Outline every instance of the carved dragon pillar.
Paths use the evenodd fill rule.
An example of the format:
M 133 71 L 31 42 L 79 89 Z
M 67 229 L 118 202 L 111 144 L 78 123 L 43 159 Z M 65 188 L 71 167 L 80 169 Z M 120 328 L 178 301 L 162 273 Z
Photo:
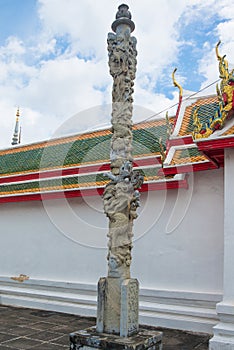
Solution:
M 103 197 L 105 213 L 109 219 L 108 248 L 108 277 L 100 279 L 99 285 L 97 331 L 111 333 L 126 336 L 136 333 L 138 329 L 138 281 L 130 278 L 133 220 L 137 217 L 136 210 L 139 205 L 139 194 L 138 189 L 143 181 L 143 177 L 137 172 L 133 172 L 132 167 L 133 158 L 132 153 L 132 134 L 133 88 L 136 70 L 136 39 L 130 35 L 135 27 L 128 10 L 128 6 L 123 4 L 119 6 L 116 18 L 112 25 L 112 30 L 116 33 L 108 33 L 108 45 L 109 63 L 110 73 L 113 78 L 112 103 L 112 135 L 110 156 L 111 164 L 111 173 L 107 174 L 110 180 L 105 189 Z
M 137 189 L 143 183 L 143 177 L 132 169 L 132 124 L 133 82 L 136 71 L 136 39 L 130 36 L 135 27 L 128 10 L 128 6 L 123 4 L 119 6 L 116 18 L 112 25 L 113 33 L 108 33 L 108 45 L 110 73 L 113 77 L 112 108 L 112 135 L 110 156 L 111 162 L 111 171 L 108 175 L 110 181 L 106 187 L 103 196 L 104 210 L 109 220 L 108 245 L 108 276 L 100 279 L 98 285 L 97 329 L 93 327 L 70 334 L 70 350 L 77 350 L 81 348 L 87 349 L 115 349 L 124 350 L 139 349 L 158 350 L 162 349 L 162 333 L 155 331 L 150 332 L 138 327 L 138 302 L 139 288 L 137 279 L 130 277 L 133 220 L 137 217 L 136 210 L 139 205 L 139 193 Z

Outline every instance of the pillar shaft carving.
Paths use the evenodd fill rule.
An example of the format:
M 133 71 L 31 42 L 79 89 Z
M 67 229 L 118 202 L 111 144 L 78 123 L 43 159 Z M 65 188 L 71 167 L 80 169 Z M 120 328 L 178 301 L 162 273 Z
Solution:
M 133 89 L 137 62 L 136 39 L 130 35 L 134 28 L 134 24 L 131 20 L 131 16 L 127 5 L 120 5 L 114 22 L 111 27 L 115 33 L 109 33 L 107 41 L 108 47 L 109 63 L 110 73 L 113 78 L 112 101 L 112 133 L 110 158 L 111 162 L 111 173 L 107 174 L 111 181 L 105 188 L 103 199 L 104 201 L 104 211 L 109 219 L 108 248 L 108 257 L 107 255 L 109 269 L 108 276 L 111 277 L 130 278 L 130 272 L 132 241 L 133 232 L 132 234 L 133 220 L 137 217 L 136 210 L 139 205 L 139 193 L 137 189 L 143 182 L 143 177 L 137 172 L 133 172 L 132 167 L 132 135 Z

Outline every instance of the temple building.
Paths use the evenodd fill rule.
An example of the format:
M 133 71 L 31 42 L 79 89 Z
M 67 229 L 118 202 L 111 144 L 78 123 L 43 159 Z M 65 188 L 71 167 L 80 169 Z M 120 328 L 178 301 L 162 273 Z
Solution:
M 133 144 L 134 166 L 145 178 L 140 190 L 141 196 L 140 220 L 134 226 L 132 274 L 138 277 L 140 284 L 140 323 L 157 326 L 215 334 L 210 343 L 213 350 L 216 343 L 227 342 L 234 337 L 234 281 L 233 277 L 234 255 L 234 180 L 234 76 L 225 57 L 219 55 L 219 42 L 215 49 L 219 65 L 220 82 L 214 95 L 184 99 L 182 88 L 176 81 L 173 73 L 174 84 L 179 88 L 179 101 L 176 116 L 142 122 L 133 125 Z M 99 277 L 106 274 L 105 261 L 108 223 L 103 213 L 102 194 L 109 180 L 106 174 L 110 169 L 110 151 L 111 129 L 104 129 L 21 146 L 17 145 L 0 151 L 0 214 L 1 222 L 0 271 L 0 303 L 59 311 L 89 316 L 96 316 L 96 287 Z

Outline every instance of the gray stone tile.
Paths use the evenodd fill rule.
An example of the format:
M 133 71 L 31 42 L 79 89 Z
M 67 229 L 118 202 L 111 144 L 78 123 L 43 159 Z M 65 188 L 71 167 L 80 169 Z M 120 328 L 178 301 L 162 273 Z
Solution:
M 2 344 L 2 343 L 7 341 L 13 339 L 17 338 L 18 336 L 11 335 L 6 333 L 0 333 L 0 344 Z
M 74 326 L 72 325 L 57 325 L 53 328 L 53 332 L 54 331 L 58 333 L 71 334 L 69 333 L 74 332 Z M 82 329 L 82 328 L 83 327 L 79 328 Z
M 28 336 L 34 333 L 35 333 L 35 329 L 26 327 L 27 326 L 15 326 L 15 327 L 8 329 L 8 333 L 13 335 L 20 336 Z
M 34 349 L 41 350 L 61 350 L 69 348 L 69 334 L 79 330 L 88 328 L 95 325 L 95 318 L 79 316 L 40 310 L 0 306 L 0 350 L 11 350 L 9 349 L 20 350 Z M 158 330 L 163 331 L 163 350 L 208 350 L 209 335 L 192 333 L 169 329 L 164 329 L 158 328 Z M 156 330 L 156 327 L 143 327 L 152 330 Z
M 69 345 L 64 346 L 54 345 L 50 343 L 44 343 L 40 345 L 33 348 L 33 349 L 38 350 L 66 350 L 64 349 L 68 350 L 69 349 Z
M 4 343 L 4 346 L 15 349 L 15 348 L 24 349 L 31 349 L 38 345 L 42 344 L 42 342 L 35 340 L 24 337 L 20 337 L 15 339 Z
M 52 344 L 59 345 L 64 345 L 64 346 L 69 344 L 69 334 L 65 334 L 67 335 L 63 335 L 63 336 L 51 341 Z
M 57 326 L 58 325 L 53 323 L 40 321 L 39 322 L 35 322 L 30 325 L 31 326 L 29 327 L 34 329 L 34 331 L 36 330 L 40 330 L 38 331 L 46 330 L 55 329 L 53 328 Z
M 47 331 L 43 331 L 41 332 L 37 332 L 30 335 L 30 338 L 33 339 L 43 341 L 50 341 L 55 340 L 59 338 L 62 338 L 60 337 L 64 335 L 60 333 L 58 333 Z

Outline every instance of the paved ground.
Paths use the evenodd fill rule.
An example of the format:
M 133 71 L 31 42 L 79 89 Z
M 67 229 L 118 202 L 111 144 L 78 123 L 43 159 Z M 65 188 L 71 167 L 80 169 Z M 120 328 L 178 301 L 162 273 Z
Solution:
M 12 349 L 17 350 L 33 349 L 42 350 L 60 350 L 65 349 L 69 350 L 69 333 L 95 325 L 95 319 L 53 312 L 38 310 L 0 306 L 0 350 L 8 350 Z M 163 350 L 207 350 L 209 337 L 208 335 L 197 334 L 172 330 L 163 329 L 164 334 L 163 341 Z

